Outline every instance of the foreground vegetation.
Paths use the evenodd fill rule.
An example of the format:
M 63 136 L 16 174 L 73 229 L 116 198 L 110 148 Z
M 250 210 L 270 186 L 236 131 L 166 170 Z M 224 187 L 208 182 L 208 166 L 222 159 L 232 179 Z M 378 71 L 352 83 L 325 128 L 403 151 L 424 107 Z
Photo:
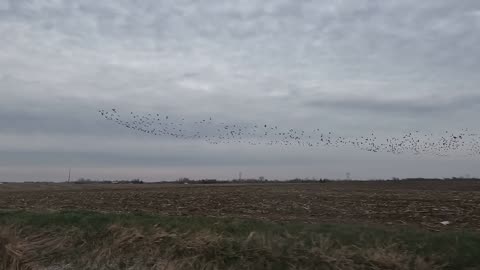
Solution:
M 226 218 L 175 217 L 129 214 L 102 213 L 78 211 L 39 213 L 19 211 L 2 211 L 0 215 L 0 269 L 7 269 L 348 269 L 477 269 L 480 265 L 480 234 L 471 232 L 445 232 L 435 233 L 402 228 L 385 228 L 356 225 L 330 225 L 286 224 Z

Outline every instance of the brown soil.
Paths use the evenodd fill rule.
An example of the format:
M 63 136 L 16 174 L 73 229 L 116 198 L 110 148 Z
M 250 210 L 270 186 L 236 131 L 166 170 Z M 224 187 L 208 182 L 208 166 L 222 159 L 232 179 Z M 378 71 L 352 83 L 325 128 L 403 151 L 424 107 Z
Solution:
M 480 230 L 480 181 L 455 181 L 381 182 L 335 182 L 308 184 L 295 184 L 195 185 L 161 184 L 125 185 L 102 184 L 0 184 L 0 209 L 54 210 L 81 209 L 108 212 L 141 212 L 165 215 L 184 215 L 226 217 L 242 217 L 278 221 L 299 221 L 311 223 L 355 223 L 415 226 L 431 230 L 467 229 Z M 449 225 L 441 225 L 442 221 L 450 221 Z

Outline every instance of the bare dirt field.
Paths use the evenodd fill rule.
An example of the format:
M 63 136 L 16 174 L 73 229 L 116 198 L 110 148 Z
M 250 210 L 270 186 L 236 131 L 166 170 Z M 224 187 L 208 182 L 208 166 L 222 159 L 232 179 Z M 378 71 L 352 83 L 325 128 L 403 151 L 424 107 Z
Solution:
M 38 211 L 51 210 L 81 209 L 105 212 L 142 212 L 152 214 L 184 216 L 240 217 L 276 221 L 298 221 L 310 223 L 345 223 L 413 226 L 434 231 L 465 229 L 480 231 L 480 182 L 470 181 L 437 181 L 355 182 L 351 181 L 304 184 L 235 184 L 211 185 L 149 184 L 129 185 L 98 184 L 0 184 L 0 209 L 21 209 Z M 448 225 L 440 224 L 448 220 Z

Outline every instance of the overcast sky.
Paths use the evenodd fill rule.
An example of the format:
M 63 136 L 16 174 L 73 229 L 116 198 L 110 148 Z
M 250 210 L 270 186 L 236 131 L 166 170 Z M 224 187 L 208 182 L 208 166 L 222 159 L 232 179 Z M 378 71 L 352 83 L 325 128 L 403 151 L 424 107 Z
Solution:
M 0 0 L 0 181 L 47 180 L 64 180 L 71 166 L 74 178 L 140 178 L 148 180 L 168 180 L 180 177 L 203 178 L 235 178 L 241 170 L 244 177 L 264 176 L 268 178 L 315 177 L 343 178 L 350 171 L 352 178 L 409 177 L 414 176 L 435 177 L 467 175 L 480 176 L 479 156 L 440 157 L 405 154 L 373 153 L 352 149 L 251 146 L 240 144 L 211 145 L 201 141 L 181 140 L 151 136 L 123 128 L 100 117 L 96 110 L 114 108 L 123 111 L 162 113 L 194 119 L 211 116 L 226 122 L 266 122 L 295 128 L 318 127 L 347 136 L 356 136 L 373 131 L 377 134 L 400 134 L 417 129 L 430 133 L 465 128 L 479 131 L 480 99 L 480 0 L 405 0 L 353 1 L 247 0 L 238 1 L 150 0 L 139 1 L 123 0 Z

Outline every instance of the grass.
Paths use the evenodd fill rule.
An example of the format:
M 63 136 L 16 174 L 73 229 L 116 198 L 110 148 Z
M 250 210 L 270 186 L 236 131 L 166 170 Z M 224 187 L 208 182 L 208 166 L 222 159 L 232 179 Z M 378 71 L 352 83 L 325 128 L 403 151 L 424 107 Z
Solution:
M 0 269 L 40 269 L 47 266 L 62 266 L 48 269 L 348 269 L 480 269 L 480 234 L 472 232 L 428 232 L 405 228 L 386 228 L 361 225 L 316 225 L 287 223 L 283 224 L 251 220 L 226 218 L 154 216 L 142 214 L 124 214 L 71 211 L 40 213 L 17 211 L 0 211 Z

